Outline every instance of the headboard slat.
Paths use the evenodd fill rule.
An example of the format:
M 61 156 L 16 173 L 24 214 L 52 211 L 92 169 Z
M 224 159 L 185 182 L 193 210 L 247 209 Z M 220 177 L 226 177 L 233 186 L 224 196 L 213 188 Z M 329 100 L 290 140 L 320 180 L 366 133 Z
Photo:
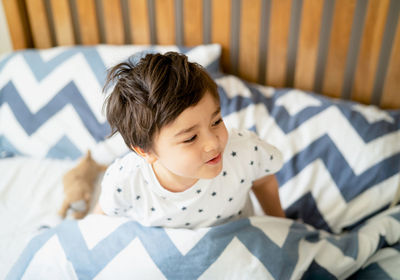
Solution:
M 212 5 L 211 7 L 212 13 L 211 22 L 212 20 L 211 31 L 211 40 L 213 43 L 217 43 L 221 44 L 222 48 L 222 53 L 221 62 L 223 71 L 227 72 L 227 73 L 231 72 L 230 53 L 231 27 L 231 0 L 221 0 L 217 1 L 212 1 Z
M 272 0 L 271 4 L 270 21 L 270 30 L 268 44 L 266 80 L 268 85 L 279 87 L 285 86 L 287 70 L 287 56 L 288 52 L 289 30 L 291 15 L 291 7 L 292 5 L 291 0 Z
M 400 108 L 400 19 L 398 19 L 397 25 L 397 29 L 390 57 L 390 60 L 383 89 L 383 93 L 380 106 L 387 108 Z
M 304 0 L 303 5 L 301 19 L 300 31 L 298 45 L 294 83 L 294 86 L 301 89 L 312 91 L 314 86 L 317 63 L 321 24 L 323 7 L 323 1 L 317 0 Z
M 134 44 L 150 44 L 151 42 L 150 34 L 149 13 L 149 9 L 147 1 L 141 0 L 129 0 L 129 10 L 131 29 L 130 27 L 131 33 L 131 37 Z
M 358 101 L 365 103 L 371 103 L 372 92 L 374 84 L 378 62 L 384 31 L 390 0 L 370 0 L 368 6 L 366 18 L 362 38 L 357 64 L 352 91 L 352 99 Z
M 400 107 L 399 63 L 400 59 L 399 24 L 400 0 L 208 0 L 2 0 L 14 49 L 35 48 L 47 48 L 55 46 L 75 44 L 92 45 L 101 43 L 114 44 L 156 44 L 165 45 L 180 44 L 191 46 L 206 43 L 219 43 L 222 47 L 221 65 L 224 72 L 234 74 L 246 80 L 276 87 L 293 87 L 343 99 L 350 99 L 364 103 L 380 105 L 386 108 Z
M 120 0 L 103 0 L 102 3 L 103 6 L 104 24 L 105 39 L 107 44 L 125 44 L 124 35 L 124 28 Z
M 259 69 L 258 68 L 260 37 L 261 9 L 261 0 L 248 0 L 246 1 L 242 1 L 241 11 L 241 15 L 239 55 L 239 61 L 238 72 L 240 76 L 252 82 L 257 82 Z
M 27 10 L 30 24 L 32 28 L 32 33 L 34 45 L 37 48 L 48 48 L 52 47 L 52 41 L 49 28 L 47 15 L 45 7 L 43 0 L 26 0 Z
M 77 11 L 79 23 L 78 25 L 79 27 L 80 39 L 83 45 L 92 45 L 100 43 L 99 32 L 97 23 L 95 3 L 93 0 L 75 0 L 75 2 L 77 7 Z
M 26 18 L 26 13 L 23 0 L 4 0 L 2 1 L 10 31 L 10 34 L 14 50 L 15 49 L 23 49 L 31 47 L 31 43 L 29 30 Z
M 184 45 L 191 46 L 198 45 L 203 43 L 203 0 L 186 0 L 183 1 L 184 35 Z
M 356 0 L 336 0 L 336 5 L 335 5 L 329 48 L 327 56 L 327 63 L 326 63 L 322 90 L 325 94 L 333 97 L 340 98 L 341 96 L 344 79 L 344 73 L 346 68 L 347 58 L 352 26 L 348 23 L 353 21 L 354 13 L 356 5 Z
M 175 23 L 174 18 L 175 20 L 174 0 L 156 0 L 155 4 L 156 24 L 157 43 L 166 45 L 171 44 L 175 44 L 176 37 L 175 30 Z
M 56 45 L 71 45 L 75 44 L 75 41 L 72 21 L 70 8 L 67 0 L 51 0 L 51 5 L 53 16 L 54 25 L 56 38 Z

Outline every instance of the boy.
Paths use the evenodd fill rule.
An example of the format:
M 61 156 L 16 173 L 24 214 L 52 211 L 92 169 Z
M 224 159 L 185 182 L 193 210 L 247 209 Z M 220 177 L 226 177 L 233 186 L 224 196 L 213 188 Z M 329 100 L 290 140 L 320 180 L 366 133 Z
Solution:
M 102 183 L 102 190 L 99 201 L 100 207 L 107 215 L 125 216 L 133 218 L 145 226 L 158 226 L 178 228 L 195 228 L 211 226 L 253 215 L 249 192 L 252 188 L 266 214 L 284 217 L 284 213 L 280 205 L 277 180 L 273 174 L 281 168 L 282 164 L 281 154 L 277 149 L 261 140 L 253 132 L 232 130 L 228 133 L 221 116 L 217 85 L 199 64 L 188 62 L 186 55 L 170 52 L 165 54 L 148 54 L 136 64 L 129 61 L 117 65 L 110 70 L 105 88 L 115 81 L 115 86 L 105 103 L 107 117 L 112 129 L 112 135 L 119 132 L 132 152 L 117 160 L 108 168 Z

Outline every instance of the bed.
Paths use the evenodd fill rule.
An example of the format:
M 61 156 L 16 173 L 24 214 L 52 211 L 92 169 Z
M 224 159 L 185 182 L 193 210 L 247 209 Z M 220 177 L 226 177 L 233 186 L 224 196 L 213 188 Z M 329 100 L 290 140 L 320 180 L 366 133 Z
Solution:
M 399 2 L 395 0 L 304 0 L 300 1 L 282 0 L 95 0 L 2 0 L 14 49 L 0 58 L 0 274 L 5 279 L 345 279 L 398 279 L 400 274 L 400 207 L 394 198 L 400 187 L 400 45 Z M 224 120 L 228 127 L 251 130 L 281 150 L 284 158 L 283 168 L 277 173 L 281 202 L 288 219 L 264 216 L 259 206 L 255 203 L 257 215 L 213 227 L 197 229 L 146 228 L 132 220 L 90 214 L 80 221 L 69 217 L 62 221 L 57 213 L 63 201 L 62 177 L 89 149 L 98 163 L 108 164 L 129 151 L 119 135 L 107 139 L 110 130 L 102 110 L 104 98 L 102 91 L 107 68 L 137 53 L 178 51 L 204 66 L 217 83 Z M 99 175 L 92 204 L 96 201 L 101 180 Z

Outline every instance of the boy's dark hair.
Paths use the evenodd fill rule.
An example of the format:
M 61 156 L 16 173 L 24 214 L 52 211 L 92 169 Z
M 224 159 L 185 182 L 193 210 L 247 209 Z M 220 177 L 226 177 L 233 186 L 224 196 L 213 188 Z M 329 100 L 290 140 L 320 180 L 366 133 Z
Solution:
M 216 84 L 203 67 L 196 63 L 189 62 L 185 55 L 173 52 L 163 54 L 148 54 L 136 64 L 130 59 L 115 66 L 109 70 L 104 89 L 105 90 L 112 84 L 116 84 L 105 102 L 106 116 L 111 128 L 111 136 L 119 132 L 130 149 L 137 146 L 147 151 L 152 150 L 154 137 L 162 128 L 175 120 L 186 108 L 196 105 L 204 95 L 207 90 L 219 104 L 219 98 Z

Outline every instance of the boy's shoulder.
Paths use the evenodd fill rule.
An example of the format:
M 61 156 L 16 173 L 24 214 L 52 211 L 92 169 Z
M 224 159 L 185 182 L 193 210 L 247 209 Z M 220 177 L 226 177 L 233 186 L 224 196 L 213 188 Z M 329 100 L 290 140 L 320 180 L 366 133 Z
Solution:
M 283 164 L 283 156 L 279 149 L 262 139 L 253 131 L 242 129 L 229 129 L 229 140 L 225 154 L 229 160 L 230 164 L 236 162 L 237 166 L 241 166 L 242 169 L 237 170 L 237 172 L 243 172 L 249 174 L 253 174 L 253 179 L 263 177 L 263 176 L 275 173 L 280 170 Z
M 124 177 L 124 175 L 132 176 L 132 172 L 136 172 L 141 170 L 147 163 L 145 160 L 135 153 L 134 152 L 130 152 L 125 155 L 119 158 L 115 159 L 113 163 L 109 166 L 105 174 L 114 175 L 117 173 L 119 177 Z
M 252 141 L 250 142 L 257 141 L 263 141 L 257 135 L 257 134 L 252 131 L 245 129 L 230 128 L 228 131 L 229 135 L 229 138 L 230 142 L 235 142 L 240 141 L 238 142 L 247 141 Z

